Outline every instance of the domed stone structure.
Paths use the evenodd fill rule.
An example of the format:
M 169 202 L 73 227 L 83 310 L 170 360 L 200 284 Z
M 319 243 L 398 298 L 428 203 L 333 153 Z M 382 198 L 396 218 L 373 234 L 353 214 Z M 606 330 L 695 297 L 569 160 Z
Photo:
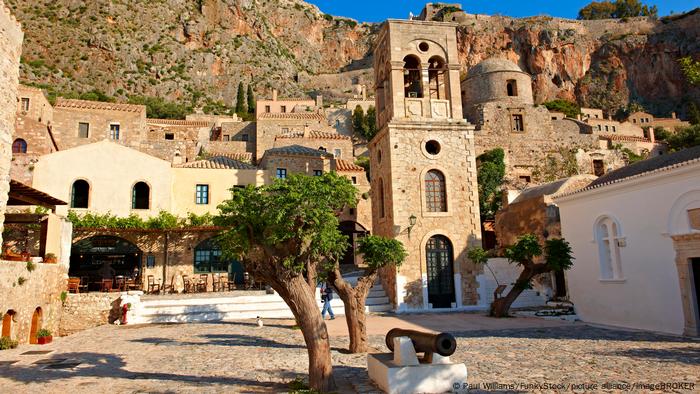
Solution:
M 503 101 L 512 103 L 533 104 L 533 98 L 531 76 L 524 72 L 515 64 L 507 59 L 499 58 L 491 58 L 483 61 L 470 69 L 466 79 L 462 81 L 463 103 L 465 109 L 482 103 L 496 101 Z

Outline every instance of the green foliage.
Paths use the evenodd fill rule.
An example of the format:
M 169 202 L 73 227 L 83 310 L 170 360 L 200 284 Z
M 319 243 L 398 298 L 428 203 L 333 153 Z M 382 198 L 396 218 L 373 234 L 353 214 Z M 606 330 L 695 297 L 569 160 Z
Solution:
M 237 258 L 253 265 L 275 264 L 276 275 L 300 275 L 310 261 L 326 261 L 333 264 L 342 256 L 347 246 L 347 239 L 338 229 L 337 212 L 347 206 L 354 207 L 357 202 L 357 190 L 346 178 L 329 171 L 321 176 L 292 175 L 286 179 L 278 179 L 272 184 L 259 187 L 232 188 L 232 198 L 219 205 L 219 215 L 215 218 L 214 223 L 227 229 L 218 239 L 225 256 Z M 260 250 L 265 251 L 261 257 Z
M 370 268 L 375 269 L 391 265 L 400 266 L 407 256 L 407 253 L 402 243 L 398 240 L 372 235 L 367 235 L 359 240 L 359 245 L 358 250 L 363 256 L 364 261 Z
M 78 99 L 85 100 L 93 101 L 108 102 L 112 102 L 116 101 L 114 97 L 109 96 L 103 92 L 94 88 L 93 90 L 79 94 Z M 65 98 L 71 98 L 70 96 Z
M 355 163 L 357 165 L 363 168 L 364 168 L 367 178 L 369 181 L 371 179 L 370 164 L 370 158 L 366 156 L 361 156 L 356 158 Z
M 684 74 L 686 78 L 691 85 L 700 85 L 700 61 L 695 61 L 689 56 L 679 59 L 679 63 Z
M 480 247 L 476 247 L 468 250 L 467 256 L 473 263 L 478 264 L 486 264 L 491 256 L 489 252 Z
M 693 125 L 700 125 L 700 106 L 695 102 L 690 102 L 688 106 L 688 116 L 689 122 Z
M 248 112 L 250 113 L 254 113 L 256 108 L 256 104 L 253 90 L 252 85 L 248 85 L 247 92 L 247 104 Z
M 566 270 L 571 268 L 573 264 L 572 250 L 569 243 L 563 239 L 552 239 L 550 240 L 546 240 L 544 249 L 546 265 L 551 271 Z
M 229 107 L 222 101 L 216 101 L 208 99 L 207 98 L 206 103 L 202 108 L 202 110 L 205 114 L 226 115 L 231 115 L 234 113 L 233 109 Z
M 68 295 L 67 291 L 62 291 L 60 295 L 60 301 L 61 301 L 64 306 L 68 297 Z
M 356 135 L 364 137 L 367 131 L 368 127 L 365 114 L 363 108 L 359 105 L 357 105 L 352 114 L 352 122 L 353 130 Z
M 543 103 L 546 108 L 551 111 L 561 112 L 565 114 L 568 118 L 575 118 L 581 113 L 580 106 L 576 103 L 561 99 L 558 99 Z
M 18 345 L 18 341 L 12 339 L 6 336 L 2 336 L 4 337 L 0 337 L 0 350 L 7 350 L 16 348 Z
M 179 218 L 165 211 L 161 211 L 157 216 L 145 220 L 134 214 L 127 217 L 118 217 L 108 213 L 104 214 L 88 213 L 81 215 L 72 210 L 68 212 L 68 218 L 72 223 L 74 228 L 126 229 L 168 229 L 194 227 L 209 226 L 213 226 L 213 216 L 207 212 L 202 216 L 190 213 L 186 219 Z
M 244 87 L 242 80 L 238 85 L 237 98 L 235 110 L 236 113 L 246 113 L 248 112 L 247 108 L 246 99 L 246 91 Z
M 534 169 L 532 174 L 535 181 L 539 183 L 546 183 L 573 176 L 579 174 L 578 164 L 576 157 L 576 149 L 572 149 L 560 148 L 558 153 L 554 154 L 548 154 L 545 159 L 544 162 Z
M 377 132 L 376 115 L 376 110 L 374 106 L 370 106 L 367 111 L 366 118 L 367 130 L 365 134 L 365 138 L 369 141 L 375 136 Z
M 501 187 L 505 174 L 505 164 L 504 160 L 505 154 L 502 148 L 497 148 L 484 153 L 477 158 L 479 164 L 477 174 L 480 210 L 482 219 L 491 219 L 495 217 L 495 213 L 500 209 L 502 203 L 501 198 Z
M 44 328 L 37 330 L 36 336 L 37 338 L 48 337 L 52 335 L 51 331 L 45 328 Z
M 534 258 L 542 255 L 542 248 L 539 243 L 537 236 L 533 234 L 525 234 L 527 235 L 520 236 L 515 244 L 506 248 L 503 255 L 511 262 L 517 263 L 519 265 L 523 263 L 523 261 L 532 261 Z
M 320 392 L 309 388 L 308 384 L 301 378 L 296 378 L 288 384 L 289 388 L 289 394 L 316 394 Z
M 608 19 L 613 18 L 626 18 L 642 16 L 647 16 L 655 18 L 658 16 L 658 9 L 656 5 L 652 6 L 645 5 L 638 0 L 619 0 L 611 1 L 608 0 L 604 1 L 594 1 L 581 9 L 578 15 L 578 19 L 583 20 Z
M 537 236 L 533 234 L 526 234 L 519 237 L 515 244 L 506 248 L 504 252 L 505 257 L 512 263 L 520 265 L 526 265 L 533 262 L 533 260 L 543 254 L 543 249 L 538 240 Z M 544 250 L 546 271 L 569 270 L 573 264 L 572 251 L 568 242 L 563 239 L 553 239 L 545 241 Z
M 17 283 L 20 287 L 21 286 L 27 281 L 27 279 L 21 276 L 17 279 Z
M 672 152 L 700 145 L 700 124 L 696 124 L 688 127 L 677 128 L 675 133 L 668 133 L 662 136 L 668 145 L 670 151 Z
M 36 265 L 31 261 L 27 261 L 26 266 L 27 271 L 31 272 L 35 270 L 36 269 Z
M 151 118 L 172 119 L 185 119 L 186 115 L 192 111 L 191 108 L 182 104 L 167 101 L 164 99 L 159 97 L 141 96 L 130 96 L 128 102 L 131 104 L 137 104 L 146 106 L 147 117 Z

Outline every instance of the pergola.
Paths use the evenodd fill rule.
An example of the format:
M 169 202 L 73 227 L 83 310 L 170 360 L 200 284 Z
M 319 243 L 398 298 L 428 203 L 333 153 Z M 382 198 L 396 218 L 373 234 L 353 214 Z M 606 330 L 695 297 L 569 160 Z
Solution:
M 63 205 L 67 205 L 67 203 L 48 194 L 40 191 L 15 180 L 10 180 L 10 189 L 8 195 L 8 199 L 7 206 L 41 206 L 50 209 L 54 214 L 56 210 L 56 206 Z

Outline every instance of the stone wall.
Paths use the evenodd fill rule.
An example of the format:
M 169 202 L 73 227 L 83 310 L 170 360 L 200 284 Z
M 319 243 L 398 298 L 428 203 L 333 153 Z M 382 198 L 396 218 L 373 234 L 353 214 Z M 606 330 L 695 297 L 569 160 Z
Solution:
M 53 132 L 60 150 L 64 150 L 74 147 L 104 140 L 110 138 L 110 124 L 115 123 L 120 124 L 119 139 L 114 142 L 137 149 L 144 136 L 146 125 L 145 107 L 140 110 L 135 109 L 142 106 L 128 106 L 135 108 L 128 111 L 91 108 L 92 104 L 99 105 L 89 101 L 85 108 L 66 107 L 61 105 L 61 101 L 72 102 L 72 100 L 59 100 L 54 108 Z M 89 123 L 88 138 L 79 137 L 79 122 Z
M 266 182 L 273 180 L 276 176 L 276 168 L 285 168 L 288 176 L 294 173 L 298 173 L 308 175 L 314 175 L 314 170 L 320 170 L 325 173 L 331 171 L 331 158 L 304 156 L 282 155 L 275 154 L 271 155 L 265 155 L 260 166 L 266 170 L 266 174 L 269 178 Z
M 48 328 L 55 336 L 59 331 L 59 324 L 61 316 L 61 293 L 67 289 L 67 264 L 51 264 L 35 263 L 33 271 L 29 271 L 27 262 L 0 261 L 0 314 L 6 314 L 9 310 L 14 312 L 11 325 L 11 337 L 21 343 L 29 343 L 32 319 L 34 313 L 39 307 L 41 312 L 41 318 L 37 328 Z
M 354 161 L 353 146 L 351 138 L 322 138 L 300 137 L 288 138 L 277 137 L 274 142 L 274 148 L 296 145 L 303 146 L 312 149 L 317 149 L 324 148 L 328 153 L 333 154 L 336 158 Z M 336 150 L 338 150 L 340 154 L 336 156 Z
M 119 308 L 121 293 L 117 292 L 111 293 L 96 293 L 68 294 L 66 299 L 62 306 L 62 310 L 58 332 L 60 336 L 66 336 L 89 328 L 112 323 L 122 315 Z
M 19 73 L 19 65 L 22 46 L 23 34 L 21 27 L 2 0 L 0 0 L 0 119 L 0 230 L 1 232 L 7 201 L 7 194 L 9 190 L 9 177 L 11 165 L 12 150 L 11 146 L 13 140 L 15 116 L 17 105 L 17 92 Z M 0 244 L 2 239 L 0 234 Z
M 49 132 L 48 126 L 28 116 L 17 115 L 15 125 L 15 130 L 14 139 L 21 138 L 27 143 L 27 149 L 26 153 L 12 153 L 12 165 L 10 174 L 12 179 L 31 185 L 34 166 L 40 156 L 51 153 L 55 151 Z
M 46 98 L 42 89 L 32 87 L 24 85 L 19 85 L 18 91 L 17 114 L 47 125 L 51 124 L 53 120 L 53 108 Z M 23 100 L 28 100 L 28 110 L 22 107 L 24 106 Z
M 256 161 L 260 160 L 265 152 L 273 147 L 277 136 L 281 134 L 295 131 L 300 132 L 307 126 L 313 130 L 324 131 L 332 131 L 326 124 L 325 120 L 321 121 L 316 119 L 305 119 L 258 119 L 256 129 L 255 150 L 254 154 Z

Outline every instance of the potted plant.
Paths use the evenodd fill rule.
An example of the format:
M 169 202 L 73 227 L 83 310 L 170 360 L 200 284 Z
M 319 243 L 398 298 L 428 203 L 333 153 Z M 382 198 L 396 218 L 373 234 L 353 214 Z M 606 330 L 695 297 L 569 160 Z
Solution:
M 37 343 L 41 345 L 51 343 L 52 341 L 52 335 L 50 330 L 42 328 L 42 329 L 38 330 L 37 335 Z
M 44 257 L 43 262 L 47 264 L 53 264 L 57 263 L 57 257 L 55 254 L 51 253 L 47 253 Z

